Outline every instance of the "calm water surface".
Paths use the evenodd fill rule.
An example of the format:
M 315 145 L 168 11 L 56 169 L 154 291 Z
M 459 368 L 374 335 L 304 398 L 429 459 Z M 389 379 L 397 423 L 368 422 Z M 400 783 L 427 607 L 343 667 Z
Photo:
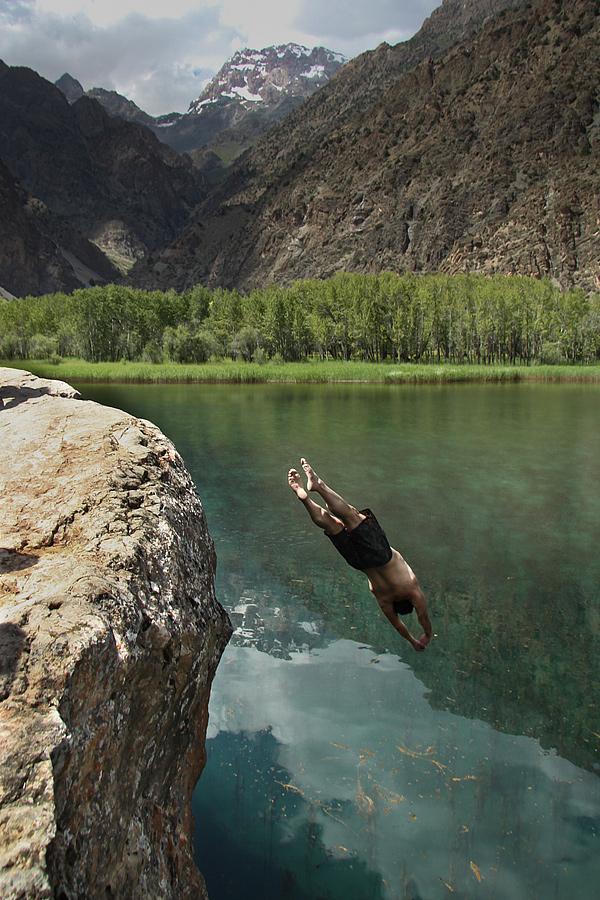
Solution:
M 600 668 L 600 386 L 536 385 L 401 387 L 368 385 L 160 386 L 79 386 L 84 395 L 154 421 L 178 446 L 198 486 L 218 553 L 218 595 L 237 628 L 213 682 L 207 764 L 194 798 L 197 861 L 206 878 L 211 900 L 273 898 L 344 900 L 375 898 L 512 898 L 587 898 L 595 896 L 600 875 L 600 721 L 598 692 Z M 388 625 L 358 573 L 347 567 L 307 516 L 286 485 L 287 471 L 303 454 L 350 503 L 374 508 L 389 537 L 414 568 L 428 598 L 436 636 L 426 653 L 417 655 Z

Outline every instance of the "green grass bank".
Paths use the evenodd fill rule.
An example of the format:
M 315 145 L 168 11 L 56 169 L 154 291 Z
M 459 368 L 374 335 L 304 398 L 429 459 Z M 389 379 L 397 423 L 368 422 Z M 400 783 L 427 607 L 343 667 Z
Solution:
M 565 382 L 600 382 L 600 366 L 568 365 L 468 365 L 404 363 L 400 364 L 351 361 L 315 361 L 281 363 L 269 362 L 263 363 L 219 361 L 196 364 L 167 363 L 157 364 L 138 362 L 93 363 L 75 359 L 53 363 L 49 361 L 28 359 L 0 361 L 0 365 L 27 370 L 40 377 L 77 382 L 155 383 L 254 383 L 287 382 L 322 383 L 332 382 L 419 383 L 492 382 L 544 381 Z

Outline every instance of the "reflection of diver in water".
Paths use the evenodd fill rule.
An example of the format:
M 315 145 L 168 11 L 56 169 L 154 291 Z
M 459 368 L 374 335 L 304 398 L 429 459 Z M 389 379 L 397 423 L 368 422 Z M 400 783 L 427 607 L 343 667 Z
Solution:
M 306 490 L 296 469 L 291 469 L 288 476 L 290 486 L 307 510 L 313 522 L 324 531 L 336 548 L 351 566 L 364 572 L 368 579 L 370 588 L 383 612 L 395 629 L 418 651 L 424 651 L 432 636 L 432 629 L 424 595 L 413 572 L 399 552 L 390 547 L 386 536 L 370 509 L 358 511 L 332 490 L 318 477 L 306 460 L 301 459 L 302 467 L 307 477 Z M 397 614 L 405 615 L 411 613 L 414 608 L 424 633 L 419 640 L 414 639 Z M 326 510 L 309 498 L 308 492 L 318 493 L 326 503 Z

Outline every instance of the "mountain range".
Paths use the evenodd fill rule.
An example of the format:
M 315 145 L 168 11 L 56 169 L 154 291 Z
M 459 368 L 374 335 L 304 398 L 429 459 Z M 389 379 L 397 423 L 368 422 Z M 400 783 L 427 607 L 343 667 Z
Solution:
M 233 57 L 186 113 L 144 123 L 145 112 L 107 90 L 90 97 L 67 75 L 54 87 L 30 70 L 0 68 L 0 193 L 6 200 L 0 213 L 0 285 L 14 294 L 72 288 L 73 281 L 114 279 L 108 255 L 123 268 L 135 261 L 124 282 L 152 289 L 186 289 L 197 283 L 248 290 L 274 282 L 326 277 L 338 271 L 472 271 L 531 274 L 592 291 L 600 289 L 599 196 L 600 103 L 598 81 L 600 11 L 596 0 L 536 0 L 521 5 L 513 0 L 444 0 L 412 39 L 393 48 L 385 44 L 346 63 L 329 51 L 289 47 L 245 52 Z M 311 71 L 326 83 L 299 102 L 295 86 Z M 190 143 L 183 155 L 165 144 L 165 135 Z M 35 265 L 29 258 L 36 234 L 41 242 Z
M 263 134 L 326 83 L 347 60 L 341 55 L 321 47 L 310 49 L 294 43 L 256 51 L 248 48 L 237 52 L 229 59 L 184 114 L 173 113 L 153 118 L 117 92 L 94 88 L 86 92 L 78 81 L 67 72 L 55 83 L 71 103 L 85 95 L 97 100 L 111 116 L 147 126 L 165 143 L 180 153 L 187 152 L 201 171 L 213 180 L 218 180 L 236 158 Z

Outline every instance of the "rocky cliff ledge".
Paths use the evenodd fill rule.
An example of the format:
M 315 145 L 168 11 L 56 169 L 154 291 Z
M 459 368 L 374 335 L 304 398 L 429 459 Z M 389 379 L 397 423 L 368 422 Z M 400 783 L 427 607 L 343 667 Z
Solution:
M 213 675 L 232 628 L 214 593 L 215 554 L 198 494 L 176 449 L 153 424 L 82 399 L 65 383 L 39 380 L 27 373 L 0 368 L 0 436 L 2 451 L 0 482 L 0 897 L 8 898 L 120 898 L 205 898 L 204 880 L 193 864 L 191 795 L 204 764 L 208 698 Z

